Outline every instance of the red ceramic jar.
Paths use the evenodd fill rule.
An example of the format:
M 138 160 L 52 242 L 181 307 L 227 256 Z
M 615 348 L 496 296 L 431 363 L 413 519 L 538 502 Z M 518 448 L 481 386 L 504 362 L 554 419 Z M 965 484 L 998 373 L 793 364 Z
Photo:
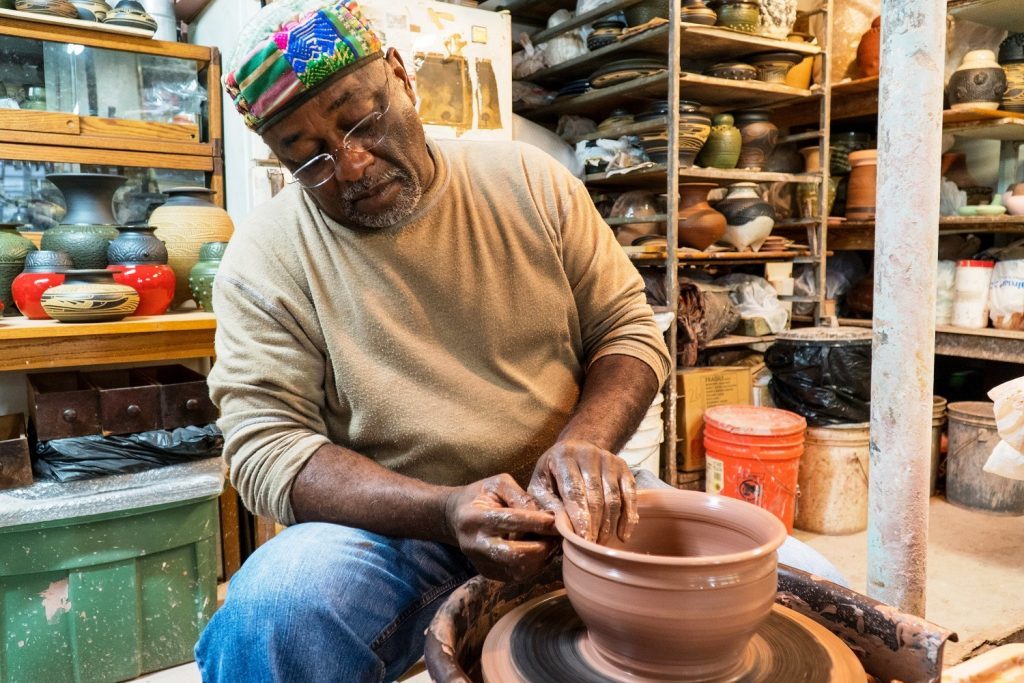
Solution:
M 65 277 L 63 273 L 45 272 L 40 273 L 32 272 L 23 272 L 16 277 L 12 284 L 12 296 L 19 311 L 28 318 L 35 320 L 51 318 L 43 309 L 41 305 L 41 298 L 44 292 L 53 287 L 63 284 Z
M 173 270 L 168 265 L 148 264 L 139 264 L 135 265 L 111 265 L 106 268 L 115 272 L 114 279 L 118 284 L 127 285 L 135 289 L 140 297 L 139 305 L 132 316 L 162 315 L 166 312 L 174 296 L 176 280 Z

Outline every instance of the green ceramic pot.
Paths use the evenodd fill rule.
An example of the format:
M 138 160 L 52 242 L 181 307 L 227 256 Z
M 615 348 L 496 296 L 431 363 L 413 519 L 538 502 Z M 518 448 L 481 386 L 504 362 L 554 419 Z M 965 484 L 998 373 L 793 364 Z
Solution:
M 715 116 L 710 134 L 700 153 L 697 162 L 699 166 L 726 169 L 734 169 L 738 161 L 742 143 L 740 131 L 734 126 L 733 116 L 729 114 L 720 114 Z
M 190 272 L 188 282 L 194 298 L 200 310 L 214 312 L 212 299 L 214 280 L 228 243 L 224 242 L 210 242 L 202 245 L 199 252 L 199 259 Z
M 760 16 L 759 3 L 755 0 L 725 0 L 716 9 L 718 21 L 717 25 L 736 30 L 751 33 L 757 33 L 760 27 Z
M 642 0 L 642 1 L 624 9 L 623 12 L 627 22 L 630 27 L 634 27 L 642 25 L 655 18 L 662 18 L 666 19 L 669 17 L 670 7 L 669 0 Z
M 23 270 L 26 256 L 37 249 L 35 245 L 29 240 L 21 235 L 17 229 L 17 224 L 0 224 L 0 301 L 3 305 L 2 315 L 9 316 L 18 315 L 18 310 L 15 306 L 11 291 L 11 285 L 13 281 Z
M 104 269 L 107 265 L 107 252 L 110 241 L 116 239 L 119 234 L 112 208 L 113 194 L 125 183 L 125 177 L 117 175 L 82 173 L 51 174 L 46 176 L 63 194 L 67 209 L 60 225 L 45 232 L 42 238 L 42 248 L 46 250 L 65 251 L 70 255 L 77 269 Z
M 107 253 L 110 242 L 118 237 L 120 231 L 113 225 L 60 225 L 44 232 L 41 243 L 43 250 L 64 251 L 70 255 L 77 269 L 101 269 L 107 266 Z

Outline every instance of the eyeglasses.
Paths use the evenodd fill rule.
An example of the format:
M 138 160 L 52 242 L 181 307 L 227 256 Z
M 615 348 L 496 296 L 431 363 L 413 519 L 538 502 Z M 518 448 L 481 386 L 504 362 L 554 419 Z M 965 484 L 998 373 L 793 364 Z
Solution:
M 346 133 L 340 146 L 332 152 L 318 154 L 300 165 L 292 174 L 293 182 L 297 182 L 307 189 L 314 189 L 328 182 L 337 170 L 340 154 L 345 153 L 361 153 L 370 152 L 385 140 L 387 131 L 384 118 L 390 109 L 390 84 L 385 64 L 385 75 L 387 99 L 384 107 L 365 116 Z

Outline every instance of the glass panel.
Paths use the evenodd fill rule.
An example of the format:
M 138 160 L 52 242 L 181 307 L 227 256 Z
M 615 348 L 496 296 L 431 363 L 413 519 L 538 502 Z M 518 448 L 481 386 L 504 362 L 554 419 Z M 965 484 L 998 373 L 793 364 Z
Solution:
M 147 219 L 152 210 L 167 200 L 160 192 L 176 186 L 207 186 L 205 172 L 132 167 L 119 167 L 78 164 L 0 160 L 0 222 L 23 223 L 22 230 L 44 230 L 58 224 L 65 211 L 64 199 L 54 185 L 46 180 L 46 173 L 63 172 L 116 173 L 126 176 L 128 180 L 114 197 L 114 209 L 117 220 L 122 224 Z
M 0 35 L 0 108 L 33 109 L 100 117 L 198 125 L 207 95 L 198 75 L 200 63 L 188 59 L 172 58 L 88 47 L 77 44 L 34 40 Z

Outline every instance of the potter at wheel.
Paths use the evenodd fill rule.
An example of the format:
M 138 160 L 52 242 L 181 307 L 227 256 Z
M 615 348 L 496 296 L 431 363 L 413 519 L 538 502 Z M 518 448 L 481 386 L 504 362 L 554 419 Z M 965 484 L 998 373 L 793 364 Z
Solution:
M 562 683 L 569 681 L 584 683 L 638 683 L 665 679 L 645 679 L 618 672 L 602 660 L 589 643 L 584 627 L 562 590 L 535 599 L 513 610 L 497 623 L 488 635 L 482 653 L 482 670 L 485 683 Z M 859 683 L 865 680 L 864 670 L 852 652 L 836 637 L 822 627 L 792 611 L 776 605 L 745 651 L 743 673 L 728 680 L 746 683 Z

